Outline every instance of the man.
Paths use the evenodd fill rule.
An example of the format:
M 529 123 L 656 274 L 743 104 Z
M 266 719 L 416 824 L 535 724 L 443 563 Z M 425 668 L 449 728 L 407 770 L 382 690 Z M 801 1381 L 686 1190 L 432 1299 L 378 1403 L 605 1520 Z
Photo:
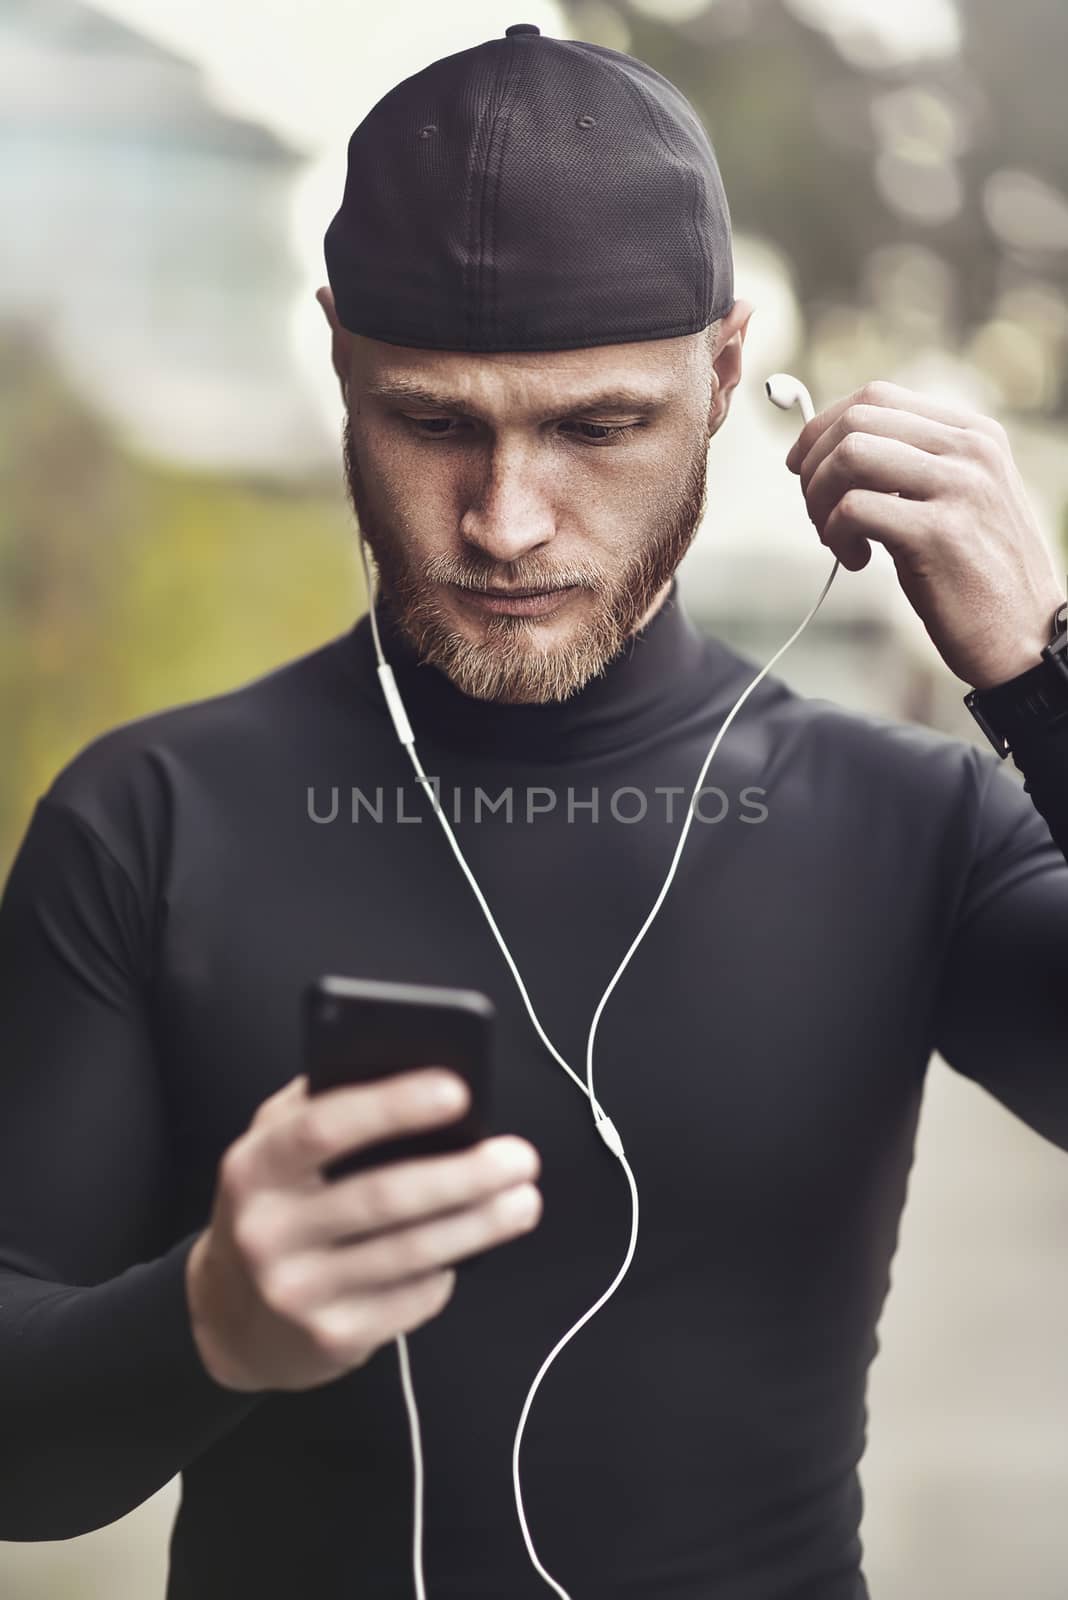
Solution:
M 414 1465 L 394 1340 L 409 1332 L 425 1469 L 424 1572 L 434 1600 L 543 1595 L 514 1511 L 511 1450 L 522 1402 L 548 1352 L 608 1287 L 627 1249 L 630 1197 L 584 1106 L 532 1027 L 516 985 L 394 736 L 365 618 L 348 633 L 244 688 L 113 729 L 76 755 L 38 803 L 0 905 L 0 1383 L 0 1538 L 68 1538 L 119 1517 L 181 1471 L 183 1496 L 171 1545 L 169 1600 L 411 1595 Z M 671 893 L 599 1020 L 596 1087 L 620 1134 L 642 1198 L 637 1250 L 616 1293 L 558 1356 L 529 1413 L 521 1462 L 524 1507 L 543 1568 L 574 1600 L 855 1600 L 866 1595 L 858 1531 L 866 1385 L 907 1179 L 926 1066 L 933 1049 L 1068 1150 L 1068 721 L 1050 618 L 1064 600 L 998 424 L 877 383 L 815 417 L 789 454 L 822 541 L 853 571 L 884 541 L 935 645 L 1028 778 L 1025 793 L 992 754 L 927 731 L 804 700 L 769 674 L 720 745 Z M 399 84 L 352 135 L 345 197 L 326 237 L 334 366 L 344 395 L 347 486 L 382 579 L 378 624 L 426 765 L 554 1047 L 580 1071 L 593 1011 L 663 884 L 701 762 L 757 666 L 691 627 L 673 582 L 704 502 L 706 444 L 726 420 L 751 308 L 733 297 L 726 204 L 706 134 L 679 93 L 639 61 L 518 26 Z M 323 972 L 479 987 L 498 1007 L 494 1136 L 472 1150 L 325 1183 L 320 1169 L 341 1152 L 458 1114 L 432 1100 L 433 1069 L 311 1100 L 300 1072 L 299 994 Z

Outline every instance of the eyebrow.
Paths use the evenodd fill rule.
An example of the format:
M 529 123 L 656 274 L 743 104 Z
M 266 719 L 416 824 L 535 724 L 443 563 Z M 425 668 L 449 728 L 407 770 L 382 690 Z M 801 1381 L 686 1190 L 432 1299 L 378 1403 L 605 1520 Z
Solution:
M 650 415 L 660 411 L 670 404 L 670 396 L 660 396 L 624 386 L 617 386 L 596 394 L 578 397 L 571 403 L 555 408 L 544 420 L 591 415 L 603 412 L 620 411 Z M 371 382 L 363 389 L 366 395 L 374 398 L 401 402 L 481 420 L 484 416 L 461 396 L 426 388 L 414 381 L 398 378 Z

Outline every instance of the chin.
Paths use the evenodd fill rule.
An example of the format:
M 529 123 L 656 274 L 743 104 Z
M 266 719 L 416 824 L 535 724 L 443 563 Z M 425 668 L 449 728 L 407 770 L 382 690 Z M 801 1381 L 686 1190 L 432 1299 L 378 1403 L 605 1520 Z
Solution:
M 560 703 L 570 698 L 604 670 L 611 653 L 582 625 L 562 629 L 562 638 L 546 641 L 546 624 L 532 624 L 524 619 L 505 636 L 487 637 L 485 630 L 475 639 L 458 632 L 436 642 L 428 657 L 461 691 L 475 699 L 512 705 Z

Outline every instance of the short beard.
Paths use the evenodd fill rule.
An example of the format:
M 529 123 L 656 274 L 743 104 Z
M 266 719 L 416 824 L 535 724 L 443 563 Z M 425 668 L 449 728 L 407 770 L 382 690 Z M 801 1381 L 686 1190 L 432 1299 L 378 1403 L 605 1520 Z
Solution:
M 536 623 L 527 618 L 498 615 L 489 619 L 480 642 L 472 643 L 456 632 L 436 597 L 439 585 L 478 590 L 501 580 L 501 563 L 483 559 L 474 550 L 461 558 L 433 556 L 416 569 L 404 560 L 402 542 L 382 525 L 372 511 L 357 460 L 350 412 L 346 411 L 343 426 L 343 453 L 346 481 L 359 528 L 374 559 L 380 590 L 398 629 L 422 661 L 439 669 L 464 693 L 476 699 L 517 704 L 536 704 L 565 701 L 602 673 L 622 649 L 674 573 L 693 540 L 705 506 L 708 434 L 696 440 L 678 499 L 666 523 L 626 563 L 615 579 L 584 563 L 544 568 L 537 558 L 521 557 L 507 566 L 508 585 L 532 589 L 572 585 L 591 591 L 596 598 L 593 617 L 577 637 L 547 649 L 536 646 Z

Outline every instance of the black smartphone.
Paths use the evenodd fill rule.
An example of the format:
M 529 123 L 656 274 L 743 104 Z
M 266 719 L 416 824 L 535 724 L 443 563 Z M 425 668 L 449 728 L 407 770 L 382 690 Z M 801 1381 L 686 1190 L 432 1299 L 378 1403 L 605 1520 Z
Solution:
M 490 1093 L 494 1007 L 486 995 L 474 990 L 325 975 L 306 986 L 303 996 L 303 1049 L 310 1094 L 349 1084 L 365 1083 L 428 1066 L 444 1066 L 465 1080 L 470 1090 L 470 1105 L 463 1115 L 432 1129 L 379 1142 L 338 1159 L 323 1169 L 329 1179 L 392 1162 L 464 1149 L 490 1135 Z

